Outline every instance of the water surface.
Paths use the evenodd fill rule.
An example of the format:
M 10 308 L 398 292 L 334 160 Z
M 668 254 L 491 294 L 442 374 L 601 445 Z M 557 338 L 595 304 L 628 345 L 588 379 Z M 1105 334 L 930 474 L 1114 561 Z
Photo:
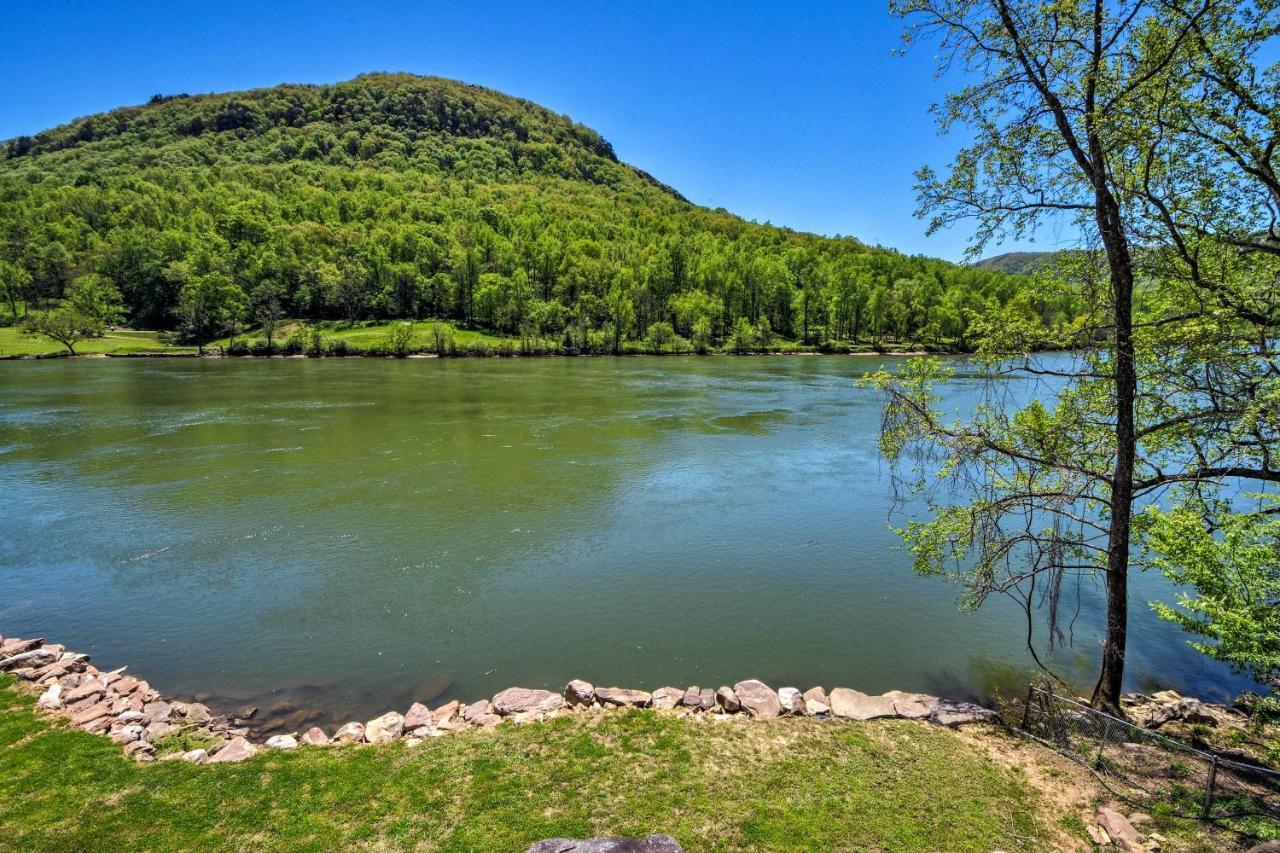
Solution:
M 1022 614 L 1004 601 L 962 614 L 953 585 L 914 575 L 890 528 L 891 488 L 875 449 L 880 400 L 852 381 L 883 358 L 717 358 L 663 359 L 86 361 L 0 364 L 0 634 L 42 635 L 93 654 L 99 666 L 129 665 L 166 693 L 205 698 L 222 707 L 251 703 L 284 716 L 294 704 L 322 712 L 324 722 L 404 707 L 410 700 L 475 699 L 512 685 L 559 687 L 572 677 L 636 687 L 710 685 L 757 676 L 777 686 L 818 684 L 979 695 L 1027 664 Z M 1170 594 L 1159 579 L 1135 578 L 1129 686 L 1167 685 L 1219 697 L 1244 685 L 1188 648 L 1183 637 L 1150 616 L 1145 600 Z M 1086 583 L 1073 646 L 1056 654 L 1055 664 L 1084 681 L 1097 658 L 1100 588 Z M 946 406 L 963 409 L 976 399 L 977 385 L 961 377 L 946 388 Z

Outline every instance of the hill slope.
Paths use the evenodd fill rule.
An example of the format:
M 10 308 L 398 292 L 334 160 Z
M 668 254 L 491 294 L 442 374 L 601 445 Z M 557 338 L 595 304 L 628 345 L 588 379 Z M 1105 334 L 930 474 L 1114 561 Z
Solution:
M 330 86 L 288 85 L 231 94 L 163 97 L 6 142 L 0 167 L 0 259 L 11 264 L 0 278 L 11 303 L 48 304 L 83 274 L 103 276 L 122 292 L 128 320 L 141 327 L 182 328 L 192 337 L 220 331 L 191 317 L 211 299 L 231 310 L 214 316 L 214 326 L 274 315 L 318 319 L 440 317 L 501 333 L 555 338 L 571 349 L 610 351 L 627 339 L 659 334 L 665 322 L 703 346 L 735 336 L 802 338 L 810 342 L 883 338 L 962 341 L 970 317 L 1017 299 L 1048 320 L 1070 308 L 1036 301 L 1010 276 L 758 224 L 696 206 L 648 175 L 619 161 L 599 133 L 527 101 L 450 80 L 378 73 Z

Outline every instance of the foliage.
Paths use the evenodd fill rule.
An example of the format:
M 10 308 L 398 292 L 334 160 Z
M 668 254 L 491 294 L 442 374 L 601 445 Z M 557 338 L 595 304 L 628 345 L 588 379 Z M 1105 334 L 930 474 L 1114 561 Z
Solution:
M 1178 596 L 1179 609 L 1157 601 L 1151 604 L 1160 616 L 1202 639 L 1191 644 L 1207 656 L 1224 662 L 1280 693 L 1280 520 L 1264 520 L 1222 509 L 1210 527 L 1201 515 L 1186 506 L 1163 512 L 1152 506 L 1143 520 L 1153 565 L 1188 590 Z
M 202 350 L 204 345 L 220 335 L 234 332 L 247 308 L 247 300 L 241 288 L 226 274 L 219 272 L 212 272 L 193 276 L 182 285 L 176 310 L 184 336 Z
M 1108 604 L 1095 703 L 1118 713 L 1128 632 L 1127 595 L 1134 507 L 1157 503 L 1175 488 L 1185 488 L 1187 504 L 1203 510 L 1242 482 L 1280 482 L 1280 358 L 1274 346 L 1280 315 L 1273 292 L 1280 277 L 1280 242 L 1276 241 L 1275 116 L 1280 105 L 1280 65 L 1265 66 L 1268 42 L 1278 32 L 1275 5 L 1269 0 L 1228 5 L 1175 0 L 1157 5 L 1131 0 L 1042 4 L 1033 0 L 907 0 L 892 6 L 912 20 L 907 39 L 937 38 L 944 68 L 964 68 L 967 81 L 937 108 L 942 129 L 962 124 L 973 134 L 943 175 L 922 168 L 918 191 L 933 231 L 963 221 L 973 223 L 973 252 L 995 238 L 1025 238 L 1052 220 L 1067 218 L 1086 235 L 1081 250 L 1057 254 L 1053 267 L 1038 274 L 1036 289 L 1015 294 L 997 309 L 974 315 L 960 335 L 978 340 L 980 370 L 991 395 L 964 423 L 948 423 L 931 388 L 944 375 L 936 364 L 914 364 L 900 378 L 882 374 L 871 381 L 888 395 L 881 446 L 888 459 L 911 469 L 901 480 L 927 494 L 936 516 L 902 530 L 920 570 L 961 580 L 975 606 L 994 593 L 1012 595 L 1027 611 L 1027 642 L 1035 655 L 1033 608 L 1047 609 L 1049 651 L 1067 636 L 1061 627 L 1064 580 L 1101 575 Z M 1076 316 L 1046 327 L 1030 293 L 1082 307 Z M 1010 377 L 1037 383 L 1047 403 L 1000 396 Z M 1026 356 L 1037 348 L 1072 351 L 1065 364 Z M 965 495 L 962 500 L 928 487 L 939 478 Z M 894 327 L 902 304 L 874 308 Z
M 102 323 L 94 318 L 86 316 L 73 306 L 64 305 L 57 308 L 29 315 L 24 322 L 24 327 L 28 334 L 45 336 L 63 345 L 71 355 L 75 355 L 75 345 L 85 338 L 94 336 L 102 331 Z
M 868 247 L 850 238 L 826 238 L 758 224 L 693 205 L 649 176 L 618 161 L 600 134 L 529 102 L 439 78 L 377 74 L 330 86 L 287 86 L 230 94 L 167 98 L 78 120 L 0 147 L 0 264 L 0 283 L 11 308 L 61 298 L 76 276 L 103 275 L 121 291 L 128 321 L 141 328 L 180 329 L 193 342 L 215 333 L 211 327 L 194 328 L 184 291 L 194 279 L 222 275 L 247 296 L 268 340 L 282 317 L 346 321 L 436 318 L 525 339 L 569 339 L 575 352 L 590 350 L 590 332 L 604 332 L 608 352 L 648 338 L 651 325 L 663 322 L 711 347 L 727 339 L 739 317 L 789 340 L 918 339 L 943 307 L 955 320 L 950 336 L 962 337 L 970 318 L 1004 306 L 1019 293 L 1045 323 L 1075 315 L 1073 303 L 1028 292 L 1023 278 Z

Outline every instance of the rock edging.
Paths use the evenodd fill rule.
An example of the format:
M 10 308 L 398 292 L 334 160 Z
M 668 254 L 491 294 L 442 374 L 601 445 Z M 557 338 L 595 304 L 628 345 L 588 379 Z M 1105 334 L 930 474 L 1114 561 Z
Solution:
M 38 708 L 65 717 L 82 730 L 108 737 L 138 761 L 181 760 L 196 764 L 241 762 L 266 749 L 288 750 L 348 743 L 387 743 L 399 740 L 412 747 L 423 739 L 472 728 L 486 729 L 504 723 L 519 725 L 590 710 L 652 708 L 685 716 L 696 715 L 710 719 L 810 717 L 865 721 L 881 718 L 911 719 L 949 727 L 999 721 L 996 712 L 974 704 L 944 700 L 930 695 L 895 691 L 873 696 L 848 688 L 813 687 L 803 693 L 796 687 L 773 688 L 754 678 L 715 688 L 666 686 L 652 692 L 619 687 L 600 687 L 573 679 L 561 692 L 512 686 L 491 698 L 465 704 L 453 700 L 433 709 L 416 702 L 404 713 L 391 711 L 367 722 L 353 721 L 341 725 L 330 735 L 316 726 L 303 733 L 277 734 L 255 744 L 248 731 L 227 718 L 215 716 L 206 705 L 166 699 L 145 681 L 125 673 L 125 667 L 106 673 L 89 664 L 89 657 L 37 638 L 0 638 L 0 672 L 9 672 L 39 688 Z M 208 747 L 157 756 L 157 743 L 171 734 L 193 730 L 209 741 Z

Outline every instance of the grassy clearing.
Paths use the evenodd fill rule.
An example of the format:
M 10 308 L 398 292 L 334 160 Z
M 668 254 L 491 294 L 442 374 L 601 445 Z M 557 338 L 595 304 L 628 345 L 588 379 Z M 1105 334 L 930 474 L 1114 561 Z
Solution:
M 107 333 L 98 338 L 85 339 L 75 345 L 76 353 L 82 355 L 104 354 L 109 355 L 123 355 L 154 352 L 190 353 L 195 351 L 193 347 L 176 346 L 160 340 L 157 331 L 143 331 L 121 330 Z M 67 354 L 66 347 L 45 337 L 27 334 L 18 326 L 0 326 L 0 357 L 34 356 L 53 357 Z
M 997 760 L 969 737 L 903 720 L 861 725 L 796 719 L 759 723 L 689 721 L 646 711 L 587 715 L 429 739 L 413 749 L 397 744 L 264 754 L 242 765 L 198 767 L 177 763 L 134 764 L 106 739 L 62 727 L 35 712 L 31 698 L 5 676 L 0 683 L 0 845 L 20 849 L 334 849 L 347 846 L 455 850 L 518 850 L 543 837 L 670 832 L 691 850 L 875 849 L 934 850 L 1045 849 L 1062 845 L 1069 819 L 1043 800 L 1023 771 Z

